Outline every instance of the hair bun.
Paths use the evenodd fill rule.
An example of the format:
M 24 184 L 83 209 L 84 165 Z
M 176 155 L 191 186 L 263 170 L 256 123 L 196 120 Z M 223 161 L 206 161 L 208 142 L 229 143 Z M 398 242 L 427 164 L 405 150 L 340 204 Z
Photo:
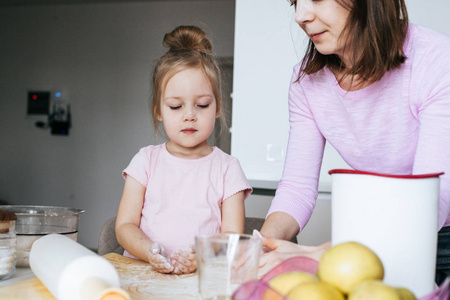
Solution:
M 210 54 L 212 51 L 212 46 L 210 41 L 203 30 L 198 27 L 194 26 L 177 26 L 172 32 L 165 34 L 163 42 L 164 45 L 175 51 L 184 50 L 195 50 L 206 53 Z

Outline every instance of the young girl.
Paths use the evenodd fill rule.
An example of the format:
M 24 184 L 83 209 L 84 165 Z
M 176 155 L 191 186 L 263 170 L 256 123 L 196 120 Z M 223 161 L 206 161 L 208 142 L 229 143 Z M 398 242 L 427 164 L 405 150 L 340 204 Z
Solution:
M 196 26 L 180 26 L 164 36 L 164 45 L 170 48 L 166 54 L 160 58 L 155 68 L 153 76 L 152 113 L 155 129 L 161 121 L 169 141 L 160 145 L 144 147 L 137 153 L 123 172 L 125 183 L 116 221 L 116 232 L 118 241 L 125 249 L 124 255 L 147 261 L 157 272 L 180 274 L 196 271 L 195 252 L 192 247 L 195 235 L 222 232 L 231 232 L 242 233 L 244 229 L 244 199 L 252 192 L 237 159 L 208 144 L 207 140 L 214 128 L 215 119 L 221 117 L 221 83 L 220 70 L 217 62 L 211 54 L 211 43 L 203 31 Z

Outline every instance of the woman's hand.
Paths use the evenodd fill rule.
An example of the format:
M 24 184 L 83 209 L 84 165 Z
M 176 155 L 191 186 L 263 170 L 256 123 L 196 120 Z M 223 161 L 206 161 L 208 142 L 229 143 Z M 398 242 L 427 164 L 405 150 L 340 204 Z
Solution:
M 196 271 L 196 258 L 195 254 L 196 254 L 195 250 L 193 246 L 190 246 L 188 249 L 184 250 L 177 250 L 172 253 L 170 257 L 172 261 L 172 265 L 174 266 L 173 274 L 188 274 L 193 272 Z
M 289 241 L 268 238 L 266 237 L 263 241 L 263 253 L 260 259 L 259 269 L 258 273 L 258 277 L 261 277 L 283 261 L 289 258 L 296 256 L 303 256 L 311 258 L 319 261 L 323 253 L 331 246 L 331 242 L 327 242 L 318 246 L 306 246 L 293 243 Z
M 171 263 L 164 249 L 161 245 L 157 243 L 153 243 L 151 249 L 148 254 L 148 261 L 155 271 L 162 273 L 170 273 L 174 271 L 174 267 Z

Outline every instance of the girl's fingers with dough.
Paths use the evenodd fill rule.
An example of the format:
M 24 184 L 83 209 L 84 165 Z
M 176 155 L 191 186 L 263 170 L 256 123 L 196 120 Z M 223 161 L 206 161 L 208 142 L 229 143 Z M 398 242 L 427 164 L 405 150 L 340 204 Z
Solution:
M 172 253 L 170 257 L 172 260 L 172 264 L 174 267 L 174 271 L 172 271 L 176 274 L 191 273 L 195 271 L 196 269 L 196 261 L 195 250 L 193 246 L 190 246 L 188 249 L 184 250 L 177 250 L 173 253 Z
M 148 258 L 149 264 L 157 271 L 161 273 L 170 273 L 174 271 L 174 267 L 171 263 L 164 249 L 160 244 L 156 243 L 154 243 L 149 253 Z

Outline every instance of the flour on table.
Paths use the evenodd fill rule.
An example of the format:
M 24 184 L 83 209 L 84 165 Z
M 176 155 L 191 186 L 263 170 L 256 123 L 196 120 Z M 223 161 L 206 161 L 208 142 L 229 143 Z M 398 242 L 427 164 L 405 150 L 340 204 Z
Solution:
M 171 274 L 164 274 L 154 271 L 148 263 L 138 260 L 122 256 L 118 254 L 111 253 L 103 256 L 113 264 L 119 273 L 121 286 L 129 292 L 133 299 L 187 299 L 198 299 L 198 280 L 196 273 L 179 275 Z

